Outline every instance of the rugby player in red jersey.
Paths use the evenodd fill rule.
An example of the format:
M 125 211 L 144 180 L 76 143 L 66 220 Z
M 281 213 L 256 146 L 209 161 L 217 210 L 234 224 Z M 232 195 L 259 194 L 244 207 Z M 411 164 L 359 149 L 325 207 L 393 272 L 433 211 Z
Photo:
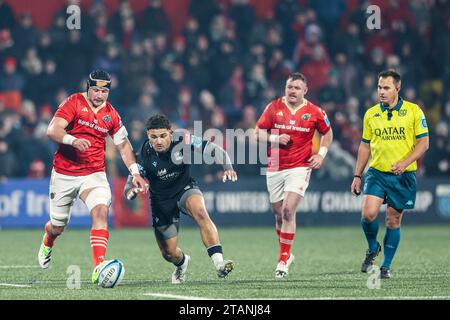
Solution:
M 47 135 L 59 144 L 55 154 L 49 190 L 50 204 L 50 219 L 45 226 L 45 232 L 38 256 L 39 265 L 43 268 L 47 268 L 51 265 L 53 242 L 64 230 L 70 219 L 70 208 L 78 196 L 85 203 L 89 210 L 92 218 L 92 226 L 90 234 L 90 240 L 93 258 L 94 270 L 92 274 L 92 282 L 97 283 L 100 269 L 105 257 L 109 237 L 108 226 L 108 213 L 111 202 L 111 193 L 105 170 L 105 159 L 106 137 L 111 136 L 115 145 L 119 151 L 123 161 L 134 178 L 133 182 L 139 190 L 146 193 L 148 189 L 148 184 L 140 175 L 132 147 L 127 137 L 127 130 L 122 124 L 119 114 L 107 100 L 111 84 L 111 78 L 107 72 L 100 70 L 95 70 L 89 76 L 87 83 L 87 92 L 73 94 L 61 103 L 47 129 Z
M 257 123 L 255 131 L 257 138 L 262 141 L 270 141 L 268 168 L 266 178 L 270 201 L 276 218 L 276 230 L 279 240 L 280 252 L 275 274 L 276 278 L 283 278 L 287 276 L 289 267 L 295 258 L 291 253 L 291 249 L 296 231 L 296 214 L 297 208 L 308 186 L 312 169 L 319 169 L 333 140 L 333 136 L 330 124 L 325 112 L 320 108 L 304 98 L 307 91 L 307 80 L 301 73 L 294 73 L 287 79 L 284 96 L 269 103 Z M 312 147 L 315 130 L 321 135 L 320 148 L 318 154 L 312 154 Z

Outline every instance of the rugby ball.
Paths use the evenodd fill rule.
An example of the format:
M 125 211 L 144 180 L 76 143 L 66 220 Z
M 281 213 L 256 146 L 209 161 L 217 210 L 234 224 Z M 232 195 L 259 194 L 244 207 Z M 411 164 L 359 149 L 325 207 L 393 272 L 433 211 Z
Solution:
M 122 280 L 125 273 L 125 268 L 122 262 L 118 259 L 108 260 L 104 267 L 100 270 L 99 274 L 99 278 L 98 285 L 104 288 L 113 288 L 120 284 Z

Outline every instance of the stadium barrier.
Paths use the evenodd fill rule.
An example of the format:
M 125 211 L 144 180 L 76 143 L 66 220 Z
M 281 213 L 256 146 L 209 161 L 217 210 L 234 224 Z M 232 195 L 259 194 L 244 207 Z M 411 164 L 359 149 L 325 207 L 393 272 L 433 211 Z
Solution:
M 205 196 L 205 201 L 212 218 L 218 226 L 272 226 L 274 222 L 266 189 L 264 177 L 240 178 L 235 184 L 218 182 L 205 185 L 199 184 Z M 305 197 L 298 209 L 297 221 L 299 226 L 314 225 L 351 225 L 359 223 L 362 197 L 355 197 L 349 193 L 350 182 L 329 182 L 312 180 Z M 18 228 L 37 227 L 42 228 L 49 216 L 48 207 L 48 179 L 11 179 L 5 182 L 0 183 L 0 228 Z M 407 212 L 403 224 L 442 223 L 450 223 L 450 179 L 431 179 L 419 178 L 418 183 L 418 189 L 415 210 Z M 149 210 L 149 201 L 147 197 L 142 195 L 133 201 L 128 201 L 123 197 L 122 192 L 125 179 L 114 179 L 110 182 L 113 192 L 113 203 L 111 208 L 110 225 L 117 228 L 126 227 L 149 227 L 151 223 L 151 214 Z M 81 201 L 77 200 L 74 204 L 71 216 L 70 227 L 90 227 L 91 221 L 88 210 Z M 181 219 L 183 225 L 194 225 L 193 220 L 183 215 Z

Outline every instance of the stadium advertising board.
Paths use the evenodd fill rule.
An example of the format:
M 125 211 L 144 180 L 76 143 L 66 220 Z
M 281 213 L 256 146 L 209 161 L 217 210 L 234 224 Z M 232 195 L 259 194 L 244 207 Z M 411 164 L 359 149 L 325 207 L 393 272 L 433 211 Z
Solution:
M 0 183 L 0 228 L 18 228 L 37 227 L 42 228 L 49 219 L 49 199 L 48 195 L 49 183 L 49 179 L 10 179 L 5 182 Z M 71 211 L 71 217 L 69 223 L 70 227 L 91 227 L 91 218 L 88 209 L 78 198 L 74 204 Z
M 272 226 L 274 221 L 270 206 L 268 195 L 261 177 L 255 178 L 239 178 L 238 183 L 232 186 L 219 182 L 206 185 L 200 184 L 210 214 L 217 225 L 230 226 Z M 349 191 L 350 182 L 335 182 L 313 181 L 310 185 L 305 197 L 298 209 L 298 225 L 338 225 L 353 224 L 359 221 L 362 197 L 353 197 Z M 48 204 L 48 179 L 36 180 L 12 179 L 0 184 L 0 228 L 42 227 L 49 219 Z M 403 224 L 414 223 L 450 223 L 450 181 L 443 179 L 419 179 L 416 206 L 413 211 L 408 211 Z M 149 201 L 143 196 L 133 201 L 127 201 L 122 195 L 124 179 L 117 179 L 111 182 L 113 194 L 113 201 L 109 224 L 117 228 L 124 227 L 147 227 L 151 225 L 151 214 L 149 210 Z M 73 206 L 69 227 L 89 227 L 92 222 L 87 208 L 78 199 Z M 192 219 L 182 215 L 182 223 L 188 225 L 195 223 Z

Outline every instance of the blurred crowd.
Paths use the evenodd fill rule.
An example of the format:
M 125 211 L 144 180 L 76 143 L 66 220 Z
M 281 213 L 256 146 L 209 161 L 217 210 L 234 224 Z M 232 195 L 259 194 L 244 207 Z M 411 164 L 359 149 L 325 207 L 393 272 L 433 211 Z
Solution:
M 109 100 L 120 113 L 136 151 L 146 138 L 144 125 L 147 118 L 161 112 L 169 116 L 175 127 L 192 129 L 194 121 L 202 121 L 202 129 L 215 128 L 220 130 L 241 128 L 245 130 L 252 128 L 267 104 L 283 94 L 286 78 L 291 72 L 301 71 L 308 79 L 308 99 L 326 110 L 333 126 L 335 139 L 324 168 L 317 173 L 318 177 L 339 180 L 351 177 L 360 140 L 364 111 L 378 101 L 376 91 L 378 72 L 388 68 L 397 69 L 403 76 L 402 97 L 420 105 L 426 113 L 430 131 L 431 148 L 420 162 L 419 174 L 430 176 L 450 176 L 450 104 L 448 100 L 450 81 L 450 0 L 388 0 L 381 9 L 381 30 L 367 28 L 369 1 L 359 1 L 357 6 L 351 8 L 345 0 L 277 0 L 269 14 L 259 17 L 249 0 L 191 0 L 182 32 L 176 33 L 161 0 L 149 0 L 146 9 L 134 12 L 129 0 L 122 0 L 117 11 L 109 15 L 102 0 L 94 0 L 88 10 L 82 10 L 81 30 L 67 30 L 65 9 L 55 15 L 51 27 L 43 31 L 37 29 L 30 14 L 17 15 L 4 0 L 0 0 L 0 179 L 11 177 L 40 177 L 50 175 L 56 145 L 46 137 L 46 128 L 59 104 L 72 93 L 85 90 L 86 77 L 92 69 L 100 68 L 110 72 L 113 80 Z M 108 174 L 121 177 L 127 173 L 114 148 L 107 147 Z M 241 165 L 236 168 L 240 176 L 259 174 L 259 166 Z M 211 181 L 216 172 L 214 168 L 205 166 L 202 173 L 206 182 Z M 241 149 L 255 142 L 250 138 L 236 142 Z M 226 147 L 231 141 L 217 141 Z

